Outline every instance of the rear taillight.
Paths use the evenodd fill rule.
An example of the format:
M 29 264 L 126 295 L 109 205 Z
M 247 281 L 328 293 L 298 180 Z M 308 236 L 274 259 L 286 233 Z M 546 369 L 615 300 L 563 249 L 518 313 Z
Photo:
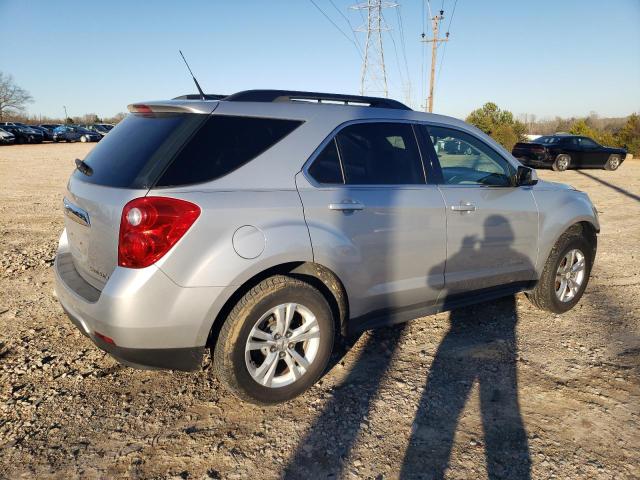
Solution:
M 164 256 L 187 231 L 199 216 L 201 210 L 197 205 L 183 200 L 165 197 L 141 197 L 133 200 L 126 204 L 122 213 L 119 236 L 118 253 L 118 266 L 133 268 L 141 268 L 149 266 Z

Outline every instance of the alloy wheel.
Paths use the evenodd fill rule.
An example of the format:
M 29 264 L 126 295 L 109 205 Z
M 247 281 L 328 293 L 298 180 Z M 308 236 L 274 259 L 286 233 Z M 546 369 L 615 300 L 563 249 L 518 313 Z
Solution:
M 574 299 L 581 287 L 586 276 L 586 263 L 584 254 L 578 249 L 573 249 L 566 253 L 560 262 L 556 273 L 555 286 L 555 292 L 558 299 L 562 302 L 569 302 Z
M 245 364 L 252 378 L 260 385 L 271 388 L 278 388 L 292 384 L 306 373 L 318 354 L 321 333 L 318 322 L 314 314 L 306 307 L 300 304 L 292 303 L 285 303 L 269 309 L 254 325 L 250 333 L 245 346 Z

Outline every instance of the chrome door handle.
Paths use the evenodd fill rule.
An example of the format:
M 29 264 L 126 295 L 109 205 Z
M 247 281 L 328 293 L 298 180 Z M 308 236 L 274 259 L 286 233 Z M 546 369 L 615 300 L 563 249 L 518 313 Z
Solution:
M 330 203 L 328 206 L 330 210 L 339 211 L 354 211 L 363 210 L 364 206 L 361 202 L 352 202 Z
M 476 206 L 470 203 L 466 202 L 462 202 L 458 205 L 452 205 L 451 208 L 452 211 L 465 212 L 472 212 L 477 210 Z

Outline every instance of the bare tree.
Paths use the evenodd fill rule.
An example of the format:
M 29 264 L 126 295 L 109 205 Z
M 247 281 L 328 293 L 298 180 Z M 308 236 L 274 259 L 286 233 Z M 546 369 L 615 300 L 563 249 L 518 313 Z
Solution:
M 6 115 L 19 113 L 24 111 L 26 104 L 33 101 L 31 95 L 25 90 L 14 83 L 12 76 L 0 72 L 0 121 L 2 121 Z

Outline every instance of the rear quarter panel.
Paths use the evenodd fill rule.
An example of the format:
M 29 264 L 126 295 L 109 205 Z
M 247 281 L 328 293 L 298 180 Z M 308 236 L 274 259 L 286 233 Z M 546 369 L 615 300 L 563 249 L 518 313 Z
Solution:
M 577 191 L 565 186 L 549 184 L 542 182 L 534 187 L 533 192 L 539 211 L 539 253 L 535 271 L 540 276 L 551 250 L 561 235 L 574 224 L 581 222 L 587 222 L 593 225 L 598 232 L 601 228 L 592 203 L 586 193 Z
M 312 261 L 312 250 L 299 196 L 296 190 L 234 191 L 200 190 L 193 186 L 194 190 L 163 189 L 150 191 L 149 195 L 169 196 L 196 203 L 201 209 L 201 214 L 194 224 L 167 255 L 156 264 L 175 282 L 182 287 L 227 286 L 240 285 L 253 276 L 271 267 L 284 263 L 296 261 Z M 249 255 L 237 246 L 243 241 L 251 251 Z M 243 233 L 248 230 L 254 233 L 248 242 Z

